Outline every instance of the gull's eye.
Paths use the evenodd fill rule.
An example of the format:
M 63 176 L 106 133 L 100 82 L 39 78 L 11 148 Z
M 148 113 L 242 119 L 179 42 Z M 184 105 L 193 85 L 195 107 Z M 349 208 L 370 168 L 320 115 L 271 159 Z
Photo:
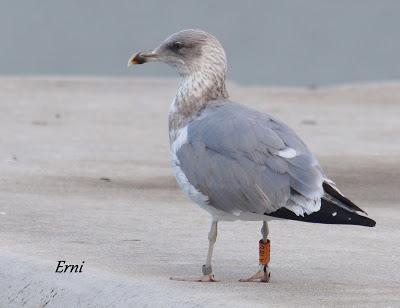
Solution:
M 177 41 L 173 43 L 173 49 L 175 50 L 179 50 L 183 48 L 183 43 L 182 43 L 178 41 Z

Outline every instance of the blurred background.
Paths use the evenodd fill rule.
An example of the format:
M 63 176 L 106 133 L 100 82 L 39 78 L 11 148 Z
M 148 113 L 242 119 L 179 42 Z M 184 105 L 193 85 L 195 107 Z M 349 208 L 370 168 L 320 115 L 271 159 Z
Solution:
M 229 63 L 229 78 L 242 84 L 263 85 L 323 85 L 400 79 L 400 41 L 399 37 L 400 23 L 400 0 L 279 0 L 259 1 L 225 0 L 179 1 L 85 0 L 29 0 L 0 0 L 0 75 L 121 75 L 176 76 L 169 68 L 158 65 L 147 65 L 138 70 L 127 70 L 126 62 L 132 52 L 155 47 L 169 34 L 185 28 L 201 28 L 214 34 L 220 39 L 227 51 Z

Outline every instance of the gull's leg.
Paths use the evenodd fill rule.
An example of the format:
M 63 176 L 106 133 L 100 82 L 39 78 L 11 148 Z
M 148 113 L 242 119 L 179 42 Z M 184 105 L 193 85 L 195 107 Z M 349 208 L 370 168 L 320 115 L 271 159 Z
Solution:
M 271 273 L 268 266 L 270 259 L 270 242 L 268 238 L 269 231 L 267 222 L 263 220 L 263 225 L 261 230 L 262 238 L 259 242 L 259 270 L 252 276 L 248 278 L 238 280 L 241 282 L 269 282 Z
M 203 276 L 199 278 L 186 278 L 172 277 L 169 279 L 173 280 L 182 281 L 205 282 L 215 282 L 213 273 L 212 272 L 212 268 L 211 264 L 212 256 L 214 245 L 216 241 L 217 235 L 217 225 L 218 221 L 212 221 L 210 230 L 208 236 L 209 242 L 209 246 L 207 255 L 206 262 L 202 267 L 202 270 Z
M 212 256 L 214 245 L 216 241 L 217 235 L 217 221 L 212 221 L 211 227 L 208 236 L 209 242 L 209 246 L 207 255 L 206 262 L 202 267 L 202 272 L 203 274 L 202 281 L 216 281 L 214 280 L 214 276 L 212 273 L 212 268 L 211 264 Z

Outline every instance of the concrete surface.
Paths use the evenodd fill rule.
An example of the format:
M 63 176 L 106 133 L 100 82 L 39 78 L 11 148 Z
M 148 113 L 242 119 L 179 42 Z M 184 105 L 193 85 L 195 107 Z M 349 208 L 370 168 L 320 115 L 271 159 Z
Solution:
M 124 79 L 0 78 L 0 307 L 249 307 L 339 307 L 348 306 L 371 307 L 400 307 L 400 229 L 400 182 L 399 178 L 400 132 L 400 84 L 382 84 L 314 89 L 286 88 L 246 88 L 229 83 L 230 96 L 260 110 L 271 112 L 294 127 L 314 151 L 329 176 L 337 182 L 338 186 L 378 222 L 375 228 L 319 225 L 275 220 L 270 224 L 272 245 L 272 280 L 270 284 L 238 283 L 238 279 L 252 274 L 257 268 L 258 244 L 260 223 L 252 222 L 221 223 L 214 256 L 215 275 L 222 282 L 207 284 L 170 281 L 169 276 L 199 275 L 206 255 L 209 224 L 207 214 L 186 199 L 177 188 L 169 166 L 168 153 L 167 112 L 176 88 L 176 80 Z M 58 260 L 65 260 L 71 264 L 85 263 L 82 273 L 55 273 Z

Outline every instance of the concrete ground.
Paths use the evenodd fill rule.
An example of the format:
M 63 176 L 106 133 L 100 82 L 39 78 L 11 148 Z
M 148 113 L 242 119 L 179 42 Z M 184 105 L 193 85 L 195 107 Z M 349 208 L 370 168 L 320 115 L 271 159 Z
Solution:
M 209 223 L 207 214 L 184 197 L 177 187 L 169 166 L 167 114 L 177 84 L 175 80 L 62 78 L 0 78 L 0 307 L 272 307 L 296 306 L 301 307 L 400 307 L 400 177 L 400 83 L 334 87 L 318 89 L 242 87 L 229 83 L 232 99 L 241 101 L 260 110 L 272 113 L 296 129 L 316 155 L 327 173 L 341 189 L 377 221 L 376 227 L 318 225 L 286 221 L 274 221 L 270 223 L 272 247 L 272 283 L 239 283 L 238 279 L 252 274 L 257 268 L 259 230 L 262 223 L 254 222 L 221 223 L 214 256 L 214 270 L 219 283 L 187 283 L 168 280 L 170 276 L 199 275 L 206 255 Z M 72 264 L 84 264 L 82 273 L 54 273 L 59 259 Z

